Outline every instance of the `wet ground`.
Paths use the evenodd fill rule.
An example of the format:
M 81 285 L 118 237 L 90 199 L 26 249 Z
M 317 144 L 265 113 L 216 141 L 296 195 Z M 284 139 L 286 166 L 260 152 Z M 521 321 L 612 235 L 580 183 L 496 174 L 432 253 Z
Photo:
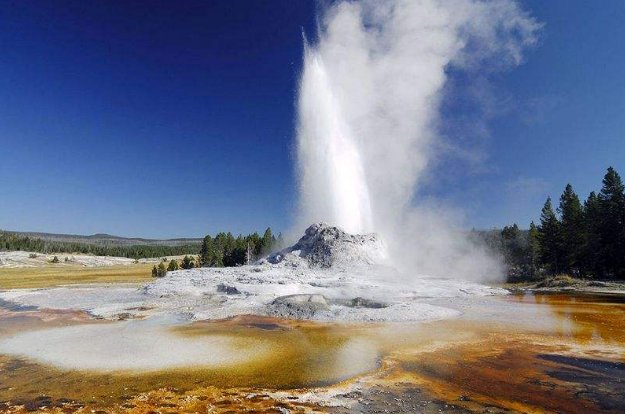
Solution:
M 176 328 L 176 334 L 192 338 L 215 335 L 227 335 L 233 339 L 262 341 L 271 352 L 251 362 L 219 368 L 196 367 L 145 373 L 94 372 L 54 368 L 33 360 L 12 356 L 0 355 L 0 412 L 102 413 L 107 412 L 161 413 L 188 412 L 224 412 L 442 413 L 625 413 L 625 297 L 617 295 L 561 294 L 527 295 L 459 300 L 451 305 L 464 312 L 462 317 L 450 320 L 405 324 L 336 325 L 248 316 L 215 322 L 200 322 Z M 43 310 L 0 303 L 0 340 L 20 332 L 74 325 L 120 323 L 93 319 L 84 312 Z

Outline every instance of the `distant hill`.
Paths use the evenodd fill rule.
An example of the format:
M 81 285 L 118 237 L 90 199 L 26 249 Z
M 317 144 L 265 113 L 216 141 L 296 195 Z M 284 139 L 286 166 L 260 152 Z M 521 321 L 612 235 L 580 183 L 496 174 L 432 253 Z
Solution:
M 201 244 L 203 239 L 199 238 L 154 239 L 138 238 L 129 238 L 106 234 L 83 235 L 31 232 L 5 231 L 5 233 L 13 234 L 19 236 L 53 242 L 76 243 L 94 245 L 106 247 L 112 247 L 135 246 L 139 245 L 144 246 L 177 246 Z

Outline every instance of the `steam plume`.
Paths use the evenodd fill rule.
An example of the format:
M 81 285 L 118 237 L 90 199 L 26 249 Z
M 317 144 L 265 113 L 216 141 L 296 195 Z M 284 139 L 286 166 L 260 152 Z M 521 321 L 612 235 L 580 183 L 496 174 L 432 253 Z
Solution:
M 300 217 L 302 225 L 317 221 L 325 221 L 355 233 L 376 231 L 386 239 L 392 256 L 402 261 L 406 267 L 421 273 L 453 276 L 459 274 L 469 277 L 497 272 L 496 263 L 457 232 L 447 214 L 432 210 L 415 198 L 424 173 L 433 157 L 433 144 L 439 139 L 440 109 L 450 68 L 474 73 L 518 65 L 522 60 L 523 50 L 536 42 L 536 34 L 540 25 L 512 0 L 363 0 L 333 2 L 322 10 L 319 21 L 317 42 L 306 45 L 298 108 L 298 145 L 297 150 L 300 186 Z

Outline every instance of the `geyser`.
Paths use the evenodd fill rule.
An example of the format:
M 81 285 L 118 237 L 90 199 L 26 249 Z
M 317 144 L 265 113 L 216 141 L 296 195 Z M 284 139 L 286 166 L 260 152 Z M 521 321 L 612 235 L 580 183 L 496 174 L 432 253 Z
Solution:
M 484 77 L 482 73 L 521 63 L 523 49 L 536 42 L 536 33 L 541 26 L 512 0 L 363 0 L 333 2 L 323 9 L 319 18 L 317 41 L 305 45 L 304 64 L 299 90 L 297 155 L 299 171 L 300 203 L 299 227 L 303 228 L 312 222 L 325 221 L 353 233 L 379 232 L 386 241 L 395 262 L 422 273 L 450 276 L 461 274 L 472 278 L 497 272 L 497 264 L 482 250 L 476 249 L 453 225 L 440 208 L 433 210 L 420 203 L 418 191 L 422 176 L 434 156 L 433 145 L 441 139 L 437 126 L 441 124 L 440 106 L 445 97 L 450 69 Z
M 317 215 L 340 225 L 348 232 L 362 234 L 372 230 L 372 220 L 369 193 L 358 143 L 345 118 L 338 98 L 334 93 L 327 71 L 317 51 L 306 48 L 304 78 L 301 86 L 300 109 L 299 152 L 306 161 L 301 164 L 302 181 L 306 184 L 302 187 L 303 204 Z

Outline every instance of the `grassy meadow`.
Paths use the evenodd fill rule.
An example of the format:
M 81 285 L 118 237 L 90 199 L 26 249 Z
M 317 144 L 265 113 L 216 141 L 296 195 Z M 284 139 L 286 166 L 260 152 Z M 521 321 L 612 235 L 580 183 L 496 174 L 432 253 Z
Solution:
M 43 267 L 0 268 L 0 289 L 40 288 L 74 284 L 103 283 L 137 283 L 146 282 L 151 279 L 151 271 L 153 264 L 149 263 L 137 263 L 139 264 L 96 267 L 70 266 L 50 264 Z

